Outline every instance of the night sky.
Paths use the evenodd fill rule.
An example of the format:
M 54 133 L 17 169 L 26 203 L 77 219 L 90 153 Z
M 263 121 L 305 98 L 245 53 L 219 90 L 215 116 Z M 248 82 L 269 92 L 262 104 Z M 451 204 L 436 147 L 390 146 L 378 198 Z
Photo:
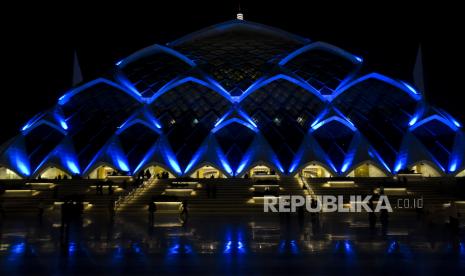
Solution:
M 119 4 L 115 1 L 93 1 L 85 5 L 83 1 L 63 1 L 67 4 L 46 4 L 42 0 L 38 5 L 15 1 L 14 6 L 2 7 L 3 13 L 9 15 L 1 17 L 2 39 L 2 94 L 0 143 L 17 134 L 24 123 L 35 114 L 53 106 L 61 95 L 71 87 L 73 51 L 77 50 L 85 80 L 91 80 L 109 71 L 115 62 L 140 49 L 155 43 L 162 44 L 199 29 L 234 18 L 237 11 L 237 1 L 218 1 L 167 1 L 163 5 L 158 1 L 129 1 L 125 4 Z M 419 44 L 423 47 L 427 98 L 435 105 L 446 109 L 461 122 L 465 122 L 465 101 L 461 101 L 463 90 L 461 83 L 464 78 L 464 46 L 462 42 L 464 33 L 465 20 L 458 0 L 451 4 L 441 1 L 431 4 L 421 3 L 407 5 L 393 1 L 371 1 L 367 4 L 360 1 L 315 1 L 311 0 L 289 1 L 243 1 L 241 4 L 245 19 L 273 26 L 318 41 L 328 42 L 364 58 L 365 65 L 377 72 L 408 81 L 412 81 L 412 70 Z

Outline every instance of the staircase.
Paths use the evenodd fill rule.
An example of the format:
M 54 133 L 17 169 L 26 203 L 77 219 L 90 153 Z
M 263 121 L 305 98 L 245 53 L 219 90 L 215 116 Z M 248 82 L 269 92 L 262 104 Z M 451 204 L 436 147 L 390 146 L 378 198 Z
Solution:
M 188 197 L 188 208 L 190 214 L 201 215 L 218 215 L 239 214 L 258 215 L 263 214 L 263 205 L 258 203 L 253 203 L 253 193 L 251 189 L 254 183 L 251 179 L 237 178 L 230 178 L 228 179 L 195 179 L 200 183 L 202 187 L 195 190 L 195 195 Z M 135 215 L 146 214 L 148 204 L 153 196 L 157 196 L 161 195 L 171 182 L 177 180 L 169 179 L 164 180 L 155 180 L 145 188 L 137 191 L 133 198 L 121 206 L 118 210 L 119 214 L 124 215 Z M 303 191 L 297 179 L 293 177 L 281 177 L 279 184 L 282 187 L 281 194 L 286 195 L 304 195 Z M 216 198 L 208 197 L 206 189 L 207 184 L 216 185 Z
M 119 214 L 132 215 L 146 214 L 147 210 L 148 204 L 153 196 L 161 194 L 161 193 L 168 184 L 165 180 L 161 180 L 153 178 L 145 182 L 141 186 L 137 188 L 132 192 L 121 199 L 121 201 L 116 210 Z

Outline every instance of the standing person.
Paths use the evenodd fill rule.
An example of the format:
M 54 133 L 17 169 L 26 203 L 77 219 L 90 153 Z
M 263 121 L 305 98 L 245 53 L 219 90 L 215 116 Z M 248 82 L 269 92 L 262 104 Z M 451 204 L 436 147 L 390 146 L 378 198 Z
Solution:
M 43 201 L 40 201 L 38 205 L 38 213 L 39 223 L 42 224 L 42 222 L 44 211 L 44 205 Z
M 149 226 L 153 226 L 154 222 L 154 216 L 157 208 L 155 203 L 152 200 L 149 204 L 149 209 L 148 207 L 149 215 Z
M 388 216 L 389 218 L 388 211 L 386 209 L 382 209 L 380 212 L 380 220 L 382 227 L 382 231 L 383 235 L 385 235 L 387 234 L 388 224 Z
M 188 204 L 186 199 L 185 199 L 182 201 L 181 210 L 180 216 L 183 223 L 186 223 L 188 218 Z
M 55 184 L 54 188 L 53 189 L 53 198 L 56 199 L 58 198 L 58 185 Z
M 111 181 L 109 181 L 108 188 L 108 195 L 113 195 L 113 182 Z

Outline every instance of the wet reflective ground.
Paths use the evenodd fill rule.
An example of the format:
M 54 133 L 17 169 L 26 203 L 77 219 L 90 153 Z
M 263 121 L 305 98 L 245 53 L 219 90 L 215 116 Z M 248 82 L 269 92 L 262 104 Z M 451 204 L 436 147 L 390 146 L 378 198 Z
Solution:
M 169 274 L 173 273 L 192 274 L 349 274 L 428 274 L 459 273 L 465 271 L 465 246 L 463 234 L 454 235 L 442 224 L 431 225 L 413 217 L 392 219 L 384 233 L 378 224 L 377 230 L 369 230 L 367 217 L 362 214 L 325 214 L 318 221 L 308 215 L 303 222 L 294 217 L 280 217 L 276 215 L 265 215 L 261 217 L 228 217 L 216 216 L 208 218 L 204 216 L 192 217 L 183 225 L 176 215 L 156 216 L 154 227 L 148 227 L 147 217 L 117 217 L 113 223 L 106 217 L 87 217 L 71 224 L 68 230 L 61 228 L 58 217 L 52 216 L 40 224 L 36 217 L 10 217 L 3 221 L 1 227 L 0 260 L 0 275 L 27 274 L 31 275 L 68 274 L 90 275 L 103 274 Z

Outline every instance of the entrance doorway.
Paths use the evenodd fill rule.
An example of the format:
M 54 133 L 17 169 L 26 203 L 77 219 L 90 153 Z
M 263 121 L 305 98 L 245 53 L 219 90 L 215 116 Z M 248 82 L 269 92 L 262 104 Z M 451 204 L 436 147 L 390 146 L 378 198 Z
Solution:
M 312 163 L 301 170 L 301 175 L 306 178 L 325 178 L 332 177 L 332 174 L 324 167 L 316 163 Z
M 212 166 L 206 165 L 198 169 L 192 174 L 191 175 L 192 178 L 226 178 L 226 176 L 225 175 L 221 173 L 221 171 Z
M 106 176 L 118 174 L 117 173 L 117 170 L 109 166 L 102 165 L 93 170 L 89 175 L 89 178 L 92 179 L 104 179 L 108 177 Z

